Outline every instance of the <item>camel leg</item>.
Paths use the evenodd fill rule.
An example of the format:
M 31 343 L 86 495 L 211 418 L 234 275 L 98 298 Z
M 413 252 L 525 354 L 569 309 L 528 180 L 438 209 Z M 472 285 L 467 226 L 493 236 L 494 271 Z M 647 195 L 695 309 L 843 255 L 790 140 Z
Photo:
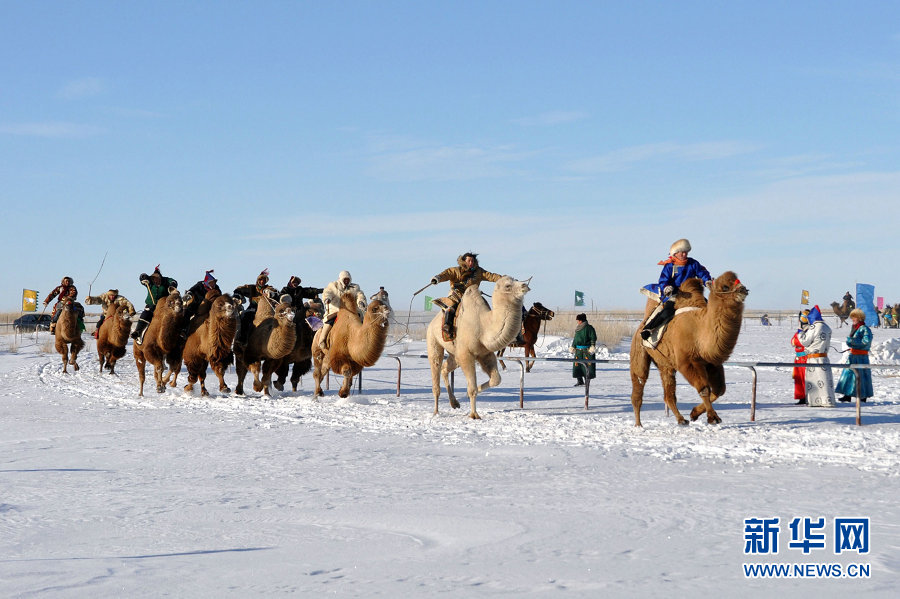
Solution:
M 209 395 L 205 385 L 205 381 L 206 375 L 205 371 L 198 377 L 198 381 L 200 385 L 201 397 L 208 397 Z
M 679 425 L 687 425 L 688 421 L 682 416 L 677 408 L 677 400 L 675 391 L 676 385 L 675 370 L 666 368 L 660 368 L 660 373 L 664 394 L 664 401 L 667 407 L 671 410 Z
M 80 369 L 79 365 L 77 363 L 77 357 L 83 345 L 79 345 L 73 344 L 71 349 L 69 362 L 73 367 L 76 372 Z
M 105 361 L 105 355 L 101 353 L 99 354 L 100 374 L 102 375 L 103 370 Z
M 718 424 L 722 422 L 720 418 L 712 406 L 712 401 L 714 401 L 716 397 L 711 393 L 710 388 L 707 386 L 698 391 L 703 403 L 694 407 L 691 412 L 691 419 L 694 420 L 698 419 L 703 413 L 707 413 L 707 420 L 709 424 Z
M 286 382 L 290 365 L 288 358 L 281 361 L 279 367 L 275 371 L 276 377 L 272 384 L 279 391 L 284 391 L 284 383 Z
M 455 357 L 451 354 L 449 354 L 447 359 L 441 368 L 441 376 L 444 382 L 447 391 L 450 404 L 452 409 L 459 409 L 460 405 L 455 395 L 455 393 L 450 381 L 450 373 L 454 371 L 458 366 Z
M 314 344 L 314 357 L 313 375 L 315 386 L 314 393 L 314 397 L 324 396 L 324 393 L 321 387 L 321 383 L 328 369 L 327 356 L 318 346 Z
M 117 362 L 117 358 L 113 357 L 107 359 L 107 367 L 109 371 L 110 374 L 115 374 L 115 366 Z
M 505 352 L 506 347 L 504 347 L 499 350 L 496 355 L 497 355 L 499 362 L 499 363 L 503 370 L 507 369 L 504 362 L 503 362 L 502 358 Z
M 635 336 L 632 342 L 630 361 L 630 370 L 632 385 L 632 389 L 631 400 L 635 417 L 635 427 L 642 427 L 640 416 L 642 404 L 644 388 L 648 378 L 651 360 L 649 356 Z
M 235 366 L 236 367 L 237 381 L 235 392 L 238 395 L 244 395 L 243 383 L 247 373 L 247 366 L 243 359 L 236 355 Z
M 140 387 L 139 392 L 139 396 L 143 398 L 143 389 L 145 381 L 145 373 L 146 361 L 139 349 L 138 351 L 134 352 L 134 356 L 138 373 Z
M 261 363 L 262 375 L 261 383 L 263 392 L 265 396 L 270 396 L 271 379 L 274 369 L 280 364 L 280 360 L 272 360 L 266 359 Z
M 343 369 L 341 373 L 344 378 L 342 385 L 339 391 L 339 397 L 344 398 L 349 397 L 352 386 L 353 377 L 351 367 L 347 364 Z
M 301 377 L 300 372 L 300 367 L 299 369 L 296 362 L 292 367 L 291 372 L 291 377 L 290 379 L 292 387 L 292 391 L 296 394 Z
M 176 385 L 177 377 L 181 370 L 182 360 L 178 359 L 180 360 L 167 361 L 168 369 L 165 378 L 165 383 L 174 388 Z
M 64 342 L 57 340 L 56 344 L 56 348 L 59 354 L 60 353 L 62 357 L 63 373 L 68 373 L 67 369 L 68 363 L 68 345 Z
M 482 369 L 489 377 L 488 381 L 481 384 L 478 388 L 479 392 L 491 387 L 495 387 L 499 385 L 501 381 L 496 357 L 492 352 L 479 359 L 478 362 Z
M 260 371 L 261 361 L 257 361 L 248 365 L 250 371 L 253 375 L 254 379 L 253 383 L 253 387 L 254 391 L 259 392 L 263 391 L 263 386 L 262 381 L 260 378 Z
M 465 376 L 467 384 L 467 391 L 470 401 L 470 408 L 469 419 L 482 419 L 477 412 L 476 405 L 479 388 L 477 383 L 475 363 L 471 360 L 460 361 L 460 367 Z
M 191 393 L 193 392 L 194 384 L 197 382 L 198 378 L 197 374 L 191 370 L 190 366 L 188 369 L 188 380 L 184 388 L 184 392 Z
M 224 376 L 226 368 L 226 365 L 219 363 L 215 364 L 211 366 L 219 381 L 219 391 L 222 393 L 231 393 L 231 389 L 227 385 L 224 380 Z

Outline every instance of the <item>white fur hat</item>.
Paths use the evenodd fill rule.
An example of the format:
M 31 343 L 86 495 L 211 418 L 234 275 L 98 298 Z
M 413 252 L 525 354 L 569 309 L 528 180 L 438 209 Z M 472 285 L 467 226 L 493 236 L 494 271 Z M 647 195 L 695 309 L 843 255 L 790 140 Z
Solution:
M 678 252 L 691 252 L 691 247 L 690 242 L 686 239 L 679 239 L 671 245 L 669 255 L 672 256 Z
M 344 279 L 350 279 L 352 283 L 352 278 L 349 272 L 345 270 L 339 273 L 338 280 L 342 282 L 343 282 Z

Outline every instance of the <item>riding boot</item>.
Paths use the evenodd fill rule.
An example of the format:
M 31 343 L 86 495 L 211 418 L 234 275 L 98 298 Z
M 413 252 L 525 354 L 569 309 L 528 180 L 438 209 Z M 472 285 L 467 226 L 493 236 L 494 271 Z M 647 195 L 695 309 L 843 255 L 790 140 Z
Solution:
M 647 340 L 655 329 L 670 321 L 674 316 L 675 312 L 674 301 L 667 301 L 664 305 L 661 311 L 656 314 L 650 321 L 646 323 L 641 332 L 641 338 Z
M 322 330 L 318 347 L 324 351 L 328 348 L 327 338 L 330 331 L 333 325 L 332 323 L 325 323 L 322 328 Z
M 149 321 L 145 320 L 143 318 L 139 320 L 134 330 L 131 334 L 131 337 L 138 343 L 142 342 L 144 332 L 149 324 Z
M 444 341 L 452 341 L 454 338 L 454 332 L 453 323 L 455 315 L 455 308 L 450 308 L 445 311 L 442 327 L 442 334 Z

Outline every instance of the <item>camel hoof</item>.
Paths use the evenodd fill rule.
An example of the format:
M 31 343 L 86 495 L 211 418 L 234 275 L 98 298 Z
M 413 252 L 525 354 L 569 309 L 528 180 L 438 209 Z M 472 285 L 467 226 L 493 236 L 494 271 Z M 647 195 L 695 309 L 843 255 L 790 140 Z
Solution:
M 350 393 L 349 391 L 344 391 L 342 388 L 338 393 L 339 397 L 344 398 L 345 398 L 349 397 Z
M 455 409 L 459 409 L 460 407 L 460 405 L 458 401 L 454 399 L 450 399 L 450 404 L 451 408 Z
M 220 386 L 220 392 L 225 393 L 231 393 L 231 389 L 227 386 Z
M 189 384 L 188 384 L 184 386 L 184 391 L 188 393 L 192 393 L 193 389 L 193 385 Z
M 718 417 L 717 413 L 713 412 L 712 412 L 707 415 L 707 420 L 709 424 L 720 424 L 722 421 L 720 417 Z
M 162 386 L 157 386 L 157 392 L 161 394 L 164 393 L 165 393 L 165 385 L 160 385 Z
M 690 423 L 688 421 L 683 418 L 677 421 L 677 423 L 682 426 L 686 426 Z
M 253 386 L 254 391 L 258 392 L 262 391 L 264 386 L 261 382 L 258 382 L 254 381 Z
M 703 411 L 699 410 L 697 406 L 691 410 L 690 417 L 691 421 L 696 421 L 703 412 Z
M 480 420 L 481 418 L 479 414 L 477 412 L 473 411 L 474 412 L 470 412 L 468 416 L 471 419 L 476 420 Z
M 201 389 L 201 397 L 209 397 L 209 395 L 210 395 L 206 389 Z

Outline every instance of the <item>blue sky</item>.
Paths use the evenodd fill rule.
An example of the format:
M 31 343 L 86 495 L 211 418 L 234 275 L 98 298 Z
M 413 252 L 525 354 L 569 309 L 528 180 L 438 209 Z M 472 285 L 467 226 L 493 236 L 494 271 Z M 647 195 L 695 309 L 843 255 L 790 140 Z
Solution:
M 889 304 L 900 301 L 898 218 L 900 187 L 900 4 L 893 2 L 27 2 L 0 2 L 0 198 L 5 216 L 0 309 L 17 310 L 23 288 L 39 289 L 42 299 L 64 274 L 74 277 L 83 297 L 106 252 L 110 253 L 92 291 L 115 287 L 136 302 L 144 298 L 137 277 L 156 265 L 188 287 L 212 267 L 226 289 L 251 281 L 267 266 L 279 288 L 295 273 L 308 285 L 323 286 L 347 268 L 369 295 L 384 284 L 398 309 L 407 309 L 413 293 L 465 251 L 475 250 L 487 270 L 534 280 L 528 300 L 569 308 L 576 288 L 599 308 L 641 308 L 640 286 L 655 280 L 672 241 L 685 236 L 713 275 L 734 269 L 751 291 L 749 308 L 795 309 L 803 288 L 824 306 L 861 282 L 873 284 Z M 426 294 L 445 294 L 446 284 Z

